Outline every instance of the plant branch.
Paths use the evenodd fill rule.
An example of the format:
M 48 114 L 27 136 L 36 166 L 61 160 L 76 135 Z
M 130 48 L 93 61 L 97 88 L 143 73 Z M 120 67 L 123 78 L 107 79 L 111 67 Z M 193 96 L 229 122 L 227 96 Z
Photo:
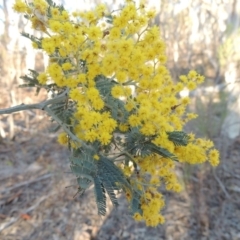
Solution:
M 77 142 L 79 143 L 87 149 L 92 150 L 94 149 L 88 145 L 83 141 L 77 137 L 71 132 L 69 128 L 62 120 L 57 117 L 54 113 L 47 105 L 54 104 L 64 101 L 68 96 L 68 92 L 69 90 L 68 89 L 64 91 L 64 92 L 57 96 L 52 99 L 47 100 L 40 103 L 34 104 L 29 104 L 27 105 L 23 104 L 9 108 L 0 110 L 0 115 L 3 114 L 8 114 L 24 110 L 35 109 L 39 109 L 47 112 L 62 128 L 69 136 L 72 140 Z
M 51 109 L 47 106 L 45 106 L 44 109 L 52 118 L 53 119 L 59 124 L 62 128 L 69 136 L 72 140 L 77 142 L 81 144 L 85 148 L 89 150 L 94 150 L 91 146 L 87 145 L 87 144 L 72 133 L 69 127 L 63 122 L 62 121 L 62 120 L 57 117 Z
M 8 114 L 17 112 L 25 110 L 34 109 L 36 109 L 45 110 L 45 109 L 48 105 L 58 103 L 63 101 L 67 98 L 68 94 L 68 90 L 65 90 L 64 92 L 57 96 L 52 99 L 47 100 L 40 103 L 34 104 L 29 104 L 27 105 L 23 103 L 17 106 L 12 107 L 5 109 L 0 110 L 0 115 L 3 114 Z

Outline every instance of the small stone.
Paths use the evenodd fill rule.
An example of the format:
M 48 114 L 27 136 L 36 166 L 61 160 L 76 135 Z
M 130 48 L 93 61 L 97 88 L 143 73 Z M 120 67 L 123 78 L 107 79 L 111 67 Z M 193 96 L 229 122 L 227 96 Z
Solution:
M 76 231 L 74 235 L 74 240 L 90 240 L 91 238 L 90 234 L 88 232 L 84 231 Z
M 125 230 L 122 234 L 123 239 L 124 238 L 129 237 L 129 233 L 126 231 Z
M 26 170 L 27 173 L 34 173 L 40 171 L 42 168 L 43 167 L 36 162 L 34 162 L 28 166 Z

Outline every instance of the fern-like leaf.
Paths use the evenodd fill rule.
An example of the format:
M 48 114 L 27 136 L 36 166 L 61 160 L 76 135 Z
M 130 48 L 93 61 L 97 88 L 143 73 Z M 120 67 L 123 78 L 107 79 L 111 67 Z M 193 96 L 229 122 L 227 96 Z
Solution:
M 77 179 L 78 185 L 79 183 L 80 188 L 85 190 L 85 189 L 89 188 L 92 183 L 93 182 L 89 179 L 84 177 L 78 177 Z
M 151 139 L 147 139 L 139 132 L 138 128 L 133 128 L 129 134 L 127 135 L 126 142 L 126 147 L 127 151 L 131 153 L 133 155 L 144 157 L 149 155 L 153 153 L 155 153 L 166 158 L 169 158 L 175 161 L 178 161 L 176 156 L 170 152 L 166 149 L 159 146 L 157 146 L 151 142 Z
M 108 177 L 111 175 L 111 181 L 114 187 L 118 185 L 121 186 L 125 186 L 125 187 L 130 189 L 131 187 L 128 181 L 121 170 L 112 162 L 108 159 L 103 157 L 102 156 L 98 162 L 99 172 L 99 173 L 101 177 L 103 180 L 104 182 L 105 176 L 106 173 Z
M 137 190 L 134 190 L 132 194 L 132 198 L 130 204 L 130 206 L 132 213 L 133 214 L 137 212 L 142 213 L 141 206 L 140 208 L 141 204 L 141 195 L 142 195 L 141 191 Z
M 103 185 L 107 192 L 113 205 L 116 207 L 118 206 L 118 202 L 116 196 L 114 192 L 115 188 L 112 184 L 111 181 L 105 180 L 103 183 Z
M 37 44 L 38 48 L 41 49 L 42 48 L 41 43 L 42 38 L 38 38 L 33 35 L 23 32 L 22 31 L 21 35 L 29 39 L 33 42 Z M 25 18 L 29 19 L 29 16 L 27 15 L 25 15 Z
M 148 143 L 144 145 L 150 152 L 155 153 L 163 157 L 173 159 L 171 160 L 178 161 L 177 157 L 166 149 L 155 145 L 152 143 Z
M 125 108 L 125 104 L 124 101 L 114 98 L 111 95 L 111 89 L 118 83 L 113 80 L 114 79 L 107 78 L 104 76 L 100 75 L 95 78 L 96 83 L 96 87 L 99 91 L 102 96 L 107 96 L 104 100 L 108 108 L 110 108 L 111 114 L 114 119 L 118 119 L 122 122 L 124 122 L 127 120 L 128 114 L 128 113 Z
M 23 88 L 24 87 L 36 87 L 36 95 L 38 95 L 42 87 L 39 83 L 37 79 L 38 75 L 39 75 L 36 71 L 29 69 L 29 73 L 30 74 L 19 77 L 24 80 L 25 83 L 20 85 L 19 87 Z
M 148 155 L 151 153 L 145 147 L 144 149 L 144 145 L 146 142 L 145 137 L 141 135 L 138 128 L 132 128 L 130 132 L 127 134 L 126 139 L 126 150 L 132 154 L 133 155 L 143 156 L 143 157 Z M 146 152 L 144 151 L 147 150 Z
M 104 216 L 105 216 L 106 212 L 106 196 L 104 187 L 102 183 L 98 177 L 95 177 L 94 180 L 94 187 L 95 185 L 94 189 L 96 200 L 98 210 L 98 214 Z
M 175 131 L 171 132 L 167 132 L 168 136 L 168 139 L 174 143 L 176 147 L 177 146 L 186 146 L 188 143 L 190 137 L 185 132 L 181 131 Z
M 81 156 L 75 157 L 71 157 L 70 160 L 72 164 L 70 166 L 73 173 L 77 176 L 89 175 L 93 178 L 96 174 L 97 170 L 97 168 L 96 164 L 95 164 L 93 159 L 91 159 L 91 156 L 83 154 L 79 155 Z
M 120 190 L 124 188 L 131 189 L 131 187 L 128 181 L 120 169 L 113 163 L 108 159 L 107 158 L 101 157 L 101 158 L 98 162 L 98 175 L 112 202 L 114 206 L 118 206 L 118 204 L 116 196 L 114 192 L 114 190 Z
M 132 192 L 132 187 L 129 181 L 123 173 L 112 161 L 105 157 L 101 156 L 99 160 L 97 161 L 93 159 L 94 153 L 86 152 L 79 148 L 73 152 L 73 156 L 70 158 L 71 162 L 70 166 L 72 171 L 76 176 L 81 193 L 89 187 L 93 182 L 94 186 L 94 190 L 96 199 L 96 203 L 98 208 L 98 213 L 101 215 L 105 215 L 106 211 L 106 193 L 107 193 L 114 206 L 118 206 L 117 198 L 114 191 L 118 191 L 123 189 L 125 190 L 127 189 Z M 137 209 L 138 203 L 140 200 L 140 198 L 134 195 L 132 202 L 134 209 Z M 138 190 L 134 190 L 135 192 Z

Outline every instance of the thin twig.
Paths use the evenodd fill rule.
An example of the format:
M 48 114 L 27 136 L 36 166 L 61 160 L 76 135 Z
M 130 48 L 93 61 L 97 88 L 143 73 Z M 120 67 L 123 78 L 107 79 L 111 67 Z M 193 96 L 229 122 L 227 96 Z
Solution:
M 19 217 L 12 217 L 9 222 L 6 222 L 0 225 L 0 232 L 7 228 L 16 222 L 21 218 Z
M 225 176 L 231 178 L 235 178 L 239 180 L 240 180 L 240 176 L 238 176 L 238 173 L 228 170 L 225 164 L 223 166 L 224 173 L 225 171 L 226 173 L 230 174 Z
M 53 175 L 50 173 L 51 174 L 46 174 L 44 175 L 29 181 L 25 181 L 17 184 L 11 187 L 7 188 L 4 189 L 0 191 L 1 193 L 8 192 L 14 189 L 25 186 L 25 185 L 29 185 L 36 182 L 49 178 Z
M 30 212 L 39 206 L 41 203 L 42 202 L 51 195 L 55 194 L 55 192 L 52 193 L 46 196 L 43 196 L 37 201 L 38 202 L 25 210 L 21 211 L 22 212 L 26 214 Z M 1 224 L 0 227 L 0 232 L 7 228 L 16 222 L 21 218 L 21 216 L 17 216 L 19 217 L 11 218 L 9 222 Z
M 218 183 L 220 187 L 224 193 L 228 200 L 229 199 L 231 198 L 228 192 L 222 182 L 218 177 L 216 174 L 215 170 L 213 170 L 213 175 L 216 180 Z

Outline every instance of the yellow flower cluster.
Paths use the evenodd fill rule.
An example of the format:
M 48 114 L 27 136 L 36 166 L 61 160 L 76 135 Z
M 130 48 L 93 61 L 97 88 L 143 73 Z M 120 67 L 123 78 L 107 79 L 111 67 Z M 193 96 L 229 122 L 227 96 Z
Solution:
M 137 221 L 145 220 L 146 221 L 146 225 L 149 226 L 155 227 L 156 226 L 159 224 L 163 224 L 165 220 L 163 216 L 159 213 L 160 211 L 165 205 L 163 198 L 163 196 L 153 188 L 148 188 L 150 189 L 147 189 L 143 197 L 142 202 L 141 208 L 143 212 L 142 216 L 139 212 L 138 212 L 134 214 L 133 218 Z
M 93 142 L 97 140 L 101 142 L 101 144 L 106 145 L 110 143 L 111 142 L 112 134 L 115 129 L 117 125 L 117 123 L 111 116 L 109 112 L 100 113 L 96 111 L 90 110 L 87 108 L 82 106 L 78 108 L 75 114 L 75 118 L 77 119 L 81 119 L 76 125 L 74 128 L 77 137 L 84 140 L 89 142 Z
M 164 217 L 159 213 L 162 208 L 163 208 L 165 204 L 161 194 L 157 192 L 156 193 L 156 189 L 151 189 L 147 190 L 144 196 L 145 199 L 142 204 L 141 207 L 143 211 L 143 215 L 142 213 L 143 218 L 146 222 L 146 225 L 149 226 L 156 226 L 159 224 L 165 223 L 164 222 Z
M 160 156 L 156 154 L 152 154 L 152 155 L 142 158 L 136 158 L 135 160 L 138 164 L 141 169 L 141 174 L 149 174 L 151 177 L 149 184 L 152 186 L 157 187 L 161 185 L 161 182 L 165 184 L 167 190 L 171 190 L 176 192 L 180 192 L 181 188 L 181 186 L 178 182 L 177 177 L 174 171 L 175 164 L 174 163 L 171 159 L 160 157 Z M 137 182 L 142 182 L 144 181 L 139 175 L 138 178 Z
M 150 24 L 151 19 L 155 16 L 154 11 L 147 10 L 143 1 L 137 8 L 135 1 L 127 0 L 123 8 L 108 14 L 105 5 L 99 5 L 92 11 L 68 13 L 60 8 L 50 6 L 43 0 L 34 0 L 29 4 L 22 0 L 16 0 L 13 8 L 16 12 L 29 14 L 33 28 L 44 32 L 48 35 L 42 39 L 40 44 L 33 43 L 34 47 L 43 49 L 50 57 L 50 62 L 46 72 L 39 74 L 38 79 L 39 83 L 43 85 L 51 81 L 60 88 L 66 88 L 70 90 L 69 97 L 76 105 L 72 121 L 74 134 L 80 139 L 89 144 L 97 141 L 103 146 L 109 145 L 113 141 L 116 130 L 125 133 L 134 128 L 138 128 L 140 133 L 147 138 L 151 138 L 151 143 L 165 149 L 176 156 L 179 161 L 193 164 L 202 163 L 208 160 L 214 167 L 219 164 L 219 152 L 214 149 L 212 141 L 201 139 L 196 139 L 193 134 L 189 134 L 189 143 L 185 146 L 177 146 L 169 139 L 168 132 L 181 131 L 186 122 L 196 117 L 193 113 L 186 113 L 186 107 L 191 102 L 189 98 L 178 99 L 178 94 L 185 86 L 191 91 L 204 81 L 204 77 L 192 70 L 185 76 L 180 76 L 180 81 L 174 83 L 166 66 L 165 43 L 161 38 L 159 28 Z M 179 192 L 181 187 L 174 172 L 174 166 L 173 160 L 154 154 L 144 157 L 135 157 L 135 163 L 140 167 L 140 175 L 151 174 L 150 184 L 141 200 L 142 213 L 136 212 L 133 217 L 137 220 L 145 220 L 148 226 L 154 226 L 165 221 L 160 212 L 164 205 L 163 197 L 157 192 L 157 188 L 163 181 L 167 190 Z M 108 96 L 123 102 L 128 116 L 124 118 L 114 118 L 111 112 L 111 107 L 107 104 Z M 115 82 L 108 95 L 101 94 L 96 82 L 97 76 L 105 76 L 109 83 Z M 58 141 L 62 144 L 66 144 L 68 140 L 66 135 L 60 133 Z M 132 174 L 127 166 L 124 171 L 127 177 Z M 144 182 L 144 178 L 139 177 L 137 183 Z M 99 160 L 98 155 L 94 155 L 94 159 Z M 132 195 L 128 192 L 129 201 Z

